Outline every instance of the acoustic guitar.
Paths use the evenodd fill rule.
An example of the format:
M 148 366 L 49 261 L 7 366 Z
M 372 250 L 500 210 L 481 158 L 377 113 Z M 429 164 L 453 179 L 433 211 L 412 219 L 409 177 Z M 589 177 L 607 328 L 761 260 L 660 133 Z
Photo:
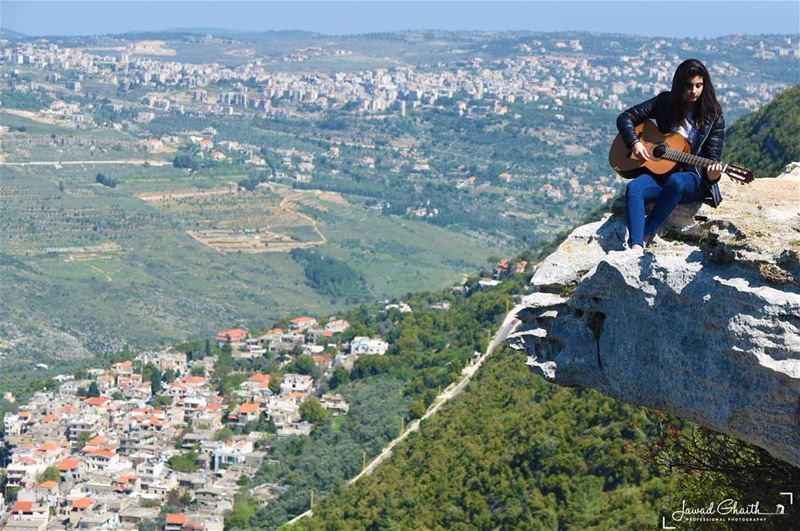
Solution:
M 719 162 L 691 154 L 691 147 L 685 138 L 678 133 L 661 133 L 653 122 L 646 120 L 635 127 L 635 132 L 653 159 L 648 161 L 641 161 L 632 156 L 632 152 L 627 147 L 619 134 L 614 139 L 609 154 L 609 162 L 612 168 L 623 178 L 632 179 L 645 172 L 658 176 L 667 174 L 674 170 L 679 163 L 690 166 L 698 166 L 706 168 Z M 753 173 L 750 169 L 723 163 L 723 173 L 733 180 L 741 184 L 749 183 L 755 179 Z

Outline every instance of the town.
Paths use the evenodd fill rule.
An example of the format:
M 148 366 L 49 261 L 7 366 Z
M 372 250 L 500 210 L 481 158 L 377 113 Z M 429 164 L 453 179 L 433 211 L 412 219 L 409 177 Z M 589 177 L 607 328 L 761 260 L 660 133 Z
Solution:
M 391 344 L 380 337 L 353 336 L 349 321 L 333 317 L 321 322 L 308 315 L 285 320 L 285 327 L 273 327 L 256 336 L 243 327 L 224 330 L 195 350 L 178 348 L 122 354 L 123 359 L 103 368 L 81 369 L 70 375 L 60 374 L 50 380 L 54 388 L 34 393 L 29 401 L 4 417 L 1 455 L 6 455 L 4 495 L 0 502 L 0 523 L 8 530 L 42 530 L 64 526 L 79 529 L 136 529 L 163 516 L 164 530 L 190 529 L 223 530 L 223 516 L 233 509 L 237 493 L 244 487 L 265 506 L 286 487 L 280 484 L 250 485 L 249 480 L 270 458 L 270 443 L 276 437 L 309 436 L 315 424 L 331 416 L 348 415 L 350 405 L 330 388 L 349 373 L 361 356 L 385 356 Z M 476 290 L 492 290 L 512 274 L 524 273 L 529 265 L 524 259 L 514 262 L 504 259 L 494 265 L 491 277 L 477 279 Z M 382 311 L 411 314 L 415 310 L 402 301 L 385 301 Z M 164 506 L 192 502 L 193 511 L 161 515 Z M 452 303 L 446 300 L 430 304 L 429 311 L 450 311 Z M 461 295 L 468 290 L 464 281 L 450 290 Z M 231 371 L 234 361 L 245 370 Z M 272 367 L 272 372 L 262 372 L 258 367 Z
M 252 476 L 268 456 L 270 436 L 309 435 L 314 423 L 329 415 L 347 415 L 349 405 L 336 393 L 320 391 L 338 366 L 349 370 L 359 356 L 385 354 L 389 344 L 379 338 L 355 337 L 343 344 L 335 339 L 350 327 L 346 320 L 332 319 L 323 326 L 309 316 L 289 320 L 287 329 L 275 328 L 255 338 L 240 328 L 219 332 L 210 348 L 217 356 L 198 356 L 179 351 L 144 352 L 105 368 L 84 370 L 76 375 L 57 375 L 58 390 L 38 392 L 14 414 L 7 414 L 3 422 L 5 451 L 9 459 L 3 492 L 14 501 L 3 509 L 3 529 L 45 529 L 54 522 L 80 529 L 136 528 L 144 520 L 155 521 L 168 497 L 179 495 L 196 500 L 197 510 L 189 514 L 168 514 L 165 529 L 180 529 L 185 522 L 197 522 L 195 529 L 222 530 L 222 514 L 231 510 L 242 477 Z M 285 368 L 296 358 L 308 374 L 284 373 L 279 379 L 255 370 L 231 392 L 222 395 L 214 377 L 217 357 L 226 354 L 233 360 L 261 360 L 269 352 Z M 257 485 L 252 489 L 265 504 L 281 485 Z
M 57 88 L 79 94 L 97 90 L 97 84 L 123 90 L 150 90 L 134 105 L 118 103 L 116 109 L 149 107 L 136 113 L 133 122 L 146 123 L 162 112 L 195 113 L 214 115 L 231 115 L 246 112 L 292 116 L 302 112 L 302 105 L 314 106 L 313 111 L 344 107 L 372 113 L 395 112 L 402 116 L 419 107 L 433 107 L 439 99 L 449 101 L 460 114 L 474 113 L 480 100 L 491 100 L 490 113 L 506 114 L 509 102 L 539 102 L 539 107 L 557 112 L 567 102 L 583 102 L 591 106 L 622 110 L 621 94 L 653 95 L 663 88 L 682 55 L 688 52 L 719 53 L 719 45 L 707 44 L 695 51 L 689 41 L 675 43 L 667 39 L 655 39 L 632 56 L 622 52 L 611 65 L 606 58 L 585 53 L 581 39 L 531 39 L 517 44 L 512 57 L 487 61 L 477 57 L 452 64 L 419 67 L 407 66 L 341 73 L 298 73 L 273 71 L 262 57 L 234 66 L 217 63 L 198 64 L 150 58 L 176 54 L 162 41 L 129 41 L 116 53 L 99 55 L 77 48 L 66 48 L 46 41 L 9 46 L 5 40 L 1 58 L 8 68 L 24 67 L 45 73 L 42 80 L 19 89 Z M 712 72 L 718 79 L 719 100 L 726 106 L 753 110 L 788 85 L 750 82 L 735 88 L 731 82 L 743 73 L 735 65 L 724 61 L 712 64 Z M 733 42 L 740 52 L 764 62 L 799 56 L 798 44 L 787 36 L 781 44 L 771 46 L 742 38 Z M 302 62 L 310 55 L 348 56 L 351 52 L 314 47 L 279 59 L 284 62 Z M 92 118 L 78 106 L 53 108 L 52 112 L 79 124 Z M 620 44 L 612 41 L 607 45 L 621 50 Z M 228 88 L 214 89 L 221 84 Z

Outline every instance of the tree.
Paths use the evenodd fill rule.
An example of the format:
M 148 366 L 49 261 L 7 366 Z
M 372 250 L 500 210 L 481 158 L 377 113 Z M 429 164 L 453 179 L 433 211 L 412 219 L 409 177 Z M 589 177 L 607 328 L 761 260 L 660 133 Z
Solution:
M 88 390 L 87 391 L 87 396 L 91 398 L 92 397 L 98 397 L 100 396 L 100 392 L 97 383 L 94 381 L 92 381 L 89 386 Z
M 250 521 L 256 513 L 256 507 L 251 497 L 240 495 L 236 495 L 233 510 L 225 516 L 225 528 L 236 529 L 246 529 L 251 527 Z
M 411 420 L 420 418 L 425 415 L 426 409 L 423 399 L 420 399 L 415 401 L 410 405 L 409 410 L 409 417 Z
M 174 456 L 168 459 L 167 463 L 172 469 L 178 472 L 192 473 L 196 471 L 198 467 L 197 462 L 197 453 L 193 451 L 190 451 L 182 454 Z
M 171 396 L 166 395 L 162 395 L 157 397 L 153 403 L 154 407 L 156 407 L 160 409 L 171 405 L 173 400 Z
M 328 418 L 329 414 L 326 409 L 322 406 L 316 398 L 312 397 L 308 397 L 300 406 L 299 410 L 302 420 L 313 423 L 322 423 Z
M 306 375 L 310 375 L 313 373 L 316 366 L 312 357 L 308 355 L 300 355 L 294 362 L 293 367 L 293 371 L 300 374 Z
M 342 366 L 339 366 L 334 369 L 334 371 L 330 381 L 330 388 L 334 389 L 350 381 L 350 376 L 348 371 Z
M 151 392 L 154 394 L 158 393 L 162 389 L 161 380 L 161 374 L 159 370 L 154 367 L 150 374 Z
M 22 489 L 18 486 L 10 486 L 6 488 L 5 495 L 5 500 L 9 503 L 15 500 L 19 491 Z
M 46 481 L 53 481 L 60 482 L 61 480 L 60 472 L 58 468 L 54 466 L 48 466 L 43 473 L 38 476 L 37 480 L 40 484 Z
M 102 173 L 96 173 L 96 182 L 103 185 L 111 188 L 115 188 L 118 182 L 114 179 L 109 177 Z
M 214 435 L 214 441 L 226 440 L 230 439 L 233 435 L 233 430 L 229 427 L 225 427 L 216 431 Z
M 196 170 L 199 166 L 196 158 L 190 155 L 186 154 L 180 154 L 175 156 L 173 160 L 173 166 L 177 168 L 184 168 L 192 170 Z
M 281 390 L 281 386 L 282 378 L 278 377 L 278 375 L 271 375 L 269 383 L 269 389 L 275 394 L 279 394 Z
M 173 369 L 168 369 L 162 373 L 162 377 L 161 378 L 162 382 L 166 383 L 168 384 L 172 382 L 176 379 L 178 375 L 176 371 Z

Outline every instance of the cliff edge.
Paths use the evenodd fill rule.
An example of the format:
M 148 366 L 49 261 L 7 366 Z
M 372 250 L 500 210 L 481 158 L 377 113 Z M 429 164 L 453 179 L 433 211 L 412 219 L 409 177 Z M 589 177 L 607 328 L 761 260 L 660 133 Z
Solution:
M 533 293 L 525 296 L 515 311 L 520 323 L 508 339 L 510 347 L 526 351 L 530 368 L 548 380 L 561 385 L 591 387 L 623 401 L 663 410 L 761 447 L 780 459 L 800 468 L 800 218 L 800 163 L 792 163 L 775 179 L 760 179 L 743 186 L 722 177 L 723 202 L 718 209 L 698 204 L 679 206 L 667 221 L 660 235 L 643 255 L 623 249 L 626 233 L 623 205 L 619 201 L 601 221 L 577 227 L 541 265 L 532 278 Z

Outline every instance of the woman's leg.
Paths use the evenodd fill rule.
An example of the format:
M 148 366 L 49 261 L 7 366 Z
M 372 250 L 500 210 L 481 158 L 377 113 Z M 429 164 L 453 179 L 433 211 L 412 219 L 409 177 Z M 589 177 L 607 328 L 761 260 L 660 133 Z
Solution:
M 664 221 L 678 204 L 699 201 L 705 196 L 705 190 L 699 175 L 693 172 L 677 172 L 668 176 L 657 198 L 653 209 L 644 226 L 644 236 L 652 237 Z
M 656 199 L 661 192 L 661 187 L 651 174 L 642 174 L 629 182 L 626 188 L 626 209 L 627 225 L 629 234 L 628 245 L 631 246 L 637 245 L 644 246 L 645 219 L 645 202 Z

